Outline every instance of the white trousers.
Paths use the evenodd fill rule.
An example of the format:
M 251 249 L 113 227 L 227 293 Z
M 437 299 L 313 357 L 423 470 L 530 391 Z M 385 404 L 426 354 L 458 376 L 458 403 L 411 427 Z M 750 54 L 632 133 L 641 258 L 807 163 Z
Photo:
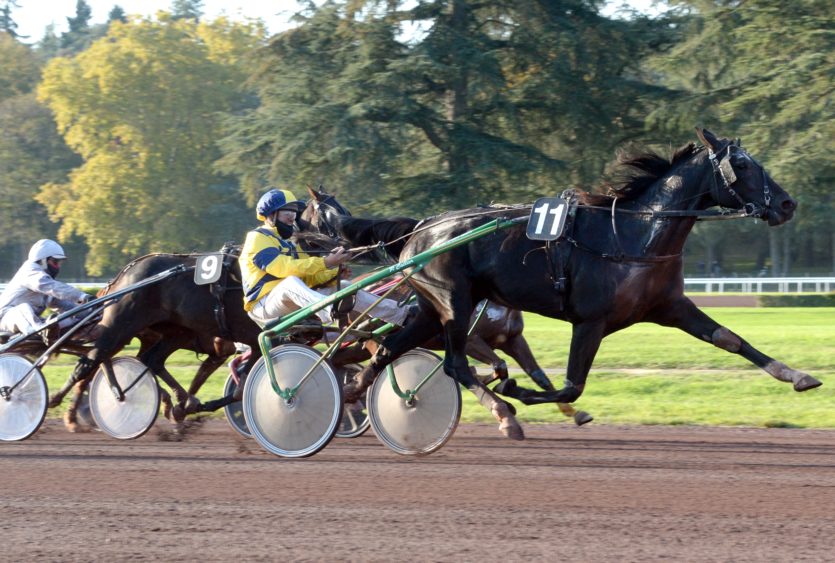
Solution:
M 26 303 L 22 303 L 13 307 L 6 312 L 0 320 L 0 331 L 25 334 L 31 332 L 41 329 L 47 323 L 44 319 L 36 315 L 34 310 L 30 304 Z M 82 315 L 78 314 L 60 321 L 59 325 L 61 329 L 65 329 L 79 321 Z
M 22 303 L 9 309 L 0 320 L 0 331 L 16 333 L 26 333 L 34 331 L 40 328 L 45 323 L 35 313 L 31 305 L 27 303 Z
M 249 316 L 261 326 L 306 306 L 319 302 L 336 291 L 335 287 L 330 287 L 314 290 L 310 288 L 298 277 L 292 276 L 283 280 L 270 291 L 267 295 L 257 302 L 254 308 L 249 312 Z M 396 301 L 391 299 L 385 299 L 370 311 L 370 316 L 402 326 L 407 314 L 407 307 L 400 307 Z M 353 310 L 357 312 L 364 311 L 379 298 L 368 292 L 360 290 L 356 295 L 356 302 Z M 331 307 L 329 306 L 315 313 L 324 324 L 332 323 Z M 350 282 L 344 281 L 340 283 L 342 288 L 349 286 Z

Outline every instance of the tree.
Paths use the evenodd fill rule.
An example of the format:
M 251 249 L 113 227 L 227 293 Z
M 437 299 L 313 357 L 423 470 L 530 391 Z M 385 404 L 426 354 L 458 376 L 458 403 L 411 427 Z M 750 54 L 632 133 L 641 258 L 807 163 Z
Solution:
M 192 20 L 174 20 L 162 14 L 159 21 L 147 19 L 110 27 L 108 35 L 74 58 L 53 59 L 45 69 L 38 96 L 55 112 L 58 127 L 69 145 L 85 159 L 83 165 L 73 171 L 68 182 L 47 184 L 38 196 L 53 218 L 62 221 L 59 237 L 81 236 L 91 249 L 86 264 L 93 275 L 112 270 L 138 254 L 153 251 L 187 251 L 207 248 L 238 237 L 240 232 L 221 229 L 233 223 L 241 229 L 244 217 L 233 179 L 215 174 L 211 164 L 217 157 L 218 113 L 237 109 L 248 100 L 239 88 L 246 73 L 246 54 L 263 38 L 262 27 L 232 23 L 223 18 L 202 25 Z
M 171 9 L 172 18 L 177 19 L 190 19 L 199 20 L 203 13 L 203 0 L 172 0 Z
M 108 24 L 117 21 L 124 23 L 127 23 L 127 17 L 123 8 L 118 5 L 114 5 L 108 15 Z
M 75 12 L 75 16 L 66 18 L 68 25 L 68 31 L 62 34 L 61 39 L 62 48 L 72 52 L 79 52 L 88 47 L 94 38 L 91 34 L 91 27 L 89 23 L 92 16 L 92 10 L 86 0 L 77 0 Z
M 29 245 L 37 239 L 54 235 L 56 227 L 48 221 L 46 209 L 33 198 L 43 183 L 65 180 L 67 171 L 77 164 L 75 157 L 58 135 L 50 111 L 35 100 L 33 90 L 40 78 L 40 62 L 37 55 L 30 47 L 19 42 L 7 34 L 0 34 L 0 60 L 4 61 L 0 69 L 0 196 L 0 223 L 3 227 L 3 238 L 0 242 L 0 267 L 3 277 L 10 276 L 19 265 Z
M 0 60 L 4 61 L 0 67 L 0 100 L 8 98 L 29 92 L 34 88 L 40 77 L 40 63 L 30 47 L 16 40 L 12 35 L 0 33 Z
M 17 32 L 18 25 L 13 19 L 11 13 L 13 8 L 17 8 L 21 7 L 17 4 L 17 0 L 4 0 L 2 8 L 0 8 L 0 32 L 4 32 L 13 38 L 26 38 L 29 36 L 20 36 Z
M 835 272 L 835 204 L 831 194 L 835 171 L 831 157 L 835 144 L 835 108 L 832 103 L 832 77 L 835 70 L 831 17 L 828 3 L 820 0 L 787 4 L 774 0 L 719 1 L 692 0 L 678 3 L 693 13 L 687 33 L 689 38 L 653 65 L 664 73 L 664 81 L 680 91 L 672 104 L 660 106 L 651 116 L 654 121 L 667 123 L 672 130 L 680 129 L 684 115 L 689 128 L 695 122 L 709 120 L 729 135 L 740 136 L 773 175 L 800 203 L 796 221 L 779 230 L 769 230 L 773 275 L 786 273 L 793 260 L 790 250 L 794 245 L 780 243 L 779 237 L 785 238 L 796 229 L 811 231 L 823 252 L 829 247 Z
M 432 0 L 404 10 L 399 2 L 367 2 L 328 3 L 304 16 L 302 26 L 275 37 L 259 56 L 259 69 L 252 79 L 263 105 L 256 111 L 230 119 L 221 168 L 241 174 L 251 196 L 267 181 L 299 182 L 324 177 L 351 188 L 362 209 L 427 213 L 489 201 L 532 197 L 545 186 L 565 186 L 597 176 L 616 143 L 639 134 L 643 126 L 640 98 L 654 89 L 635 79 L 640 57 L 658 33 L 629 33 L 638 24 L 644 32 L 651 32 L 649 23 L 614 22 L 598 16 L 595 2 L 567 0 L 557 2 Z M 423 36 L 405 36 L 400 33 L 405 22 L 420 22 L 427 31 Z M 589 162 L 583 167 L 565 165 L 569 162 Z M 381 190 L 391 195 L 380 199 Z

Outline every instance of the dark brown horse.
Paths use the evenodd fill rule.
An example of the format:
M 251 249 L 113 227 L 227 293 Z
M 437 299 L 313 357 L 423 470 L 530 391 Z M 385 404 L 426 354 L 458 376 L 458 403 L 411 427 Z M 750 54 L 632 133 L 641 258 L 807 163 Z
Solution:
M 410 280 L 419 295 L 420 314 L 404 329 L 388 337 L 367 366 L 345 392 L 348 400 L 365 389 L 379 372 L 400 355 L 443 330 L 445 341 L 444 371 L 472 390 L 500 422 L 500 429 L 511 438 L 522 439 L 524 434 L 501 400 L 472 377 L 465 358 L 467 323 L 477 301 L 487 298 L 504 305 L 572 322 L 573 328 L 564 388 L 527 398 L 532 402 L 573 402 L 582 394 L 592 362 L 604 337 L 641 321 L 678 328 L 699 339 L 745 358 L 780 381 L 791 383 L 797 392 L 820 386 L 821 382 L 766 355 L 698 309 L 683 293 L 682 250 L 695 221 L 711 213 L 708 209 L 718 206 L 761 219 L 773 227 L 792 219 L 797 204 L 737 142 L 718 138 L 706 130 L 696 129 L 702 147 L 691 144 L 679 149 L 670 161 L 649 152 L 620 160 L 629 174 L 621 184 L 610 186 L 610 196 L 593 196 L 582 191 L 572 226 L 559 244 L 550 245 L 526 238 L 524 224 L 503 229 L 436 257 Z M 469 209 L 436 217 L 419 226 L 405 242 L 399 259 L 405 260 L 499 217 L 514 218 L 528 216 L 530 208 Z
M 257 340 L 261 328 L 244 313 L 239 270 L 235 259 L 229 266 L 229 279 L 236 280 L 220 297 L 213 294 L 209 285 L 195 285 L 193 269 L 198 255 L 152 254 L 138 259 L 126 267 L 114 280 L 108 289 L 112 291 L 124 288 L 178 265 L 191 269 L 153 285 L 148 285 L 128 294 L 106 309 L 98 326 L 98 335 L 90 352 L 80 359 L 69 379 L 61 389 L 50 397 L 49 407 L 56 407 L 76 383 L 88 381 L 104 360 L 114 356 L 136 336 L 143 344 L 138 358 L 175 392 L 181 414 L 214 410 L 230 403 L 234 398 L 227 397 L 201 405 L 193 395 L 206 378 L 225 361 L 233 350 L 228 344 L 238 342 L 251 346 L 254 352 L 245 367 L 247 371 L 260 356 Z M 187 392 L 165 368 L 165 361 L 179 348 L 209 355 Z M 222 318 L 215 312 L 221 304 L 223 312 Z
M 374 264 L 383 261 L 396 261 L 407 239 L 419 221 L 415 219 L 404 217 L 383 221 L 353 220 L 351 214 L 333 195 L 328 193 L 321 186 L 316 190 L 308 189 L 310 198 L 299 220 L 304 232 L 300 234 L 300 241 L 309 241 L 310 232 L 325 234 L 333 240 L 365 246 L 371 246 L 390 241 L 367 255 Z M 487 301 L 484 314 L 479 315 L 480 305 L 473 313 L 468 324 L 476 323 L 466 340 L 466 354 L 478 361 L 492 366 L 493 376 L 479 378 L 482 383 L 487 384 L 497 380 L 505 383 L 508 379 L 507 363 L 495 353 L 497 349 L 511 357 L 541 389 L 552 391 L 556 389 L 537 362 L 523 334 L 524 323 L 521 311 Z M 593 417 L 586 412 L 577 410 L 567 403 L 557 403 L 558 408 L 566 417 L 572 417 L 578 426 L 592 421 Z M 444 349 L 444 343 L 440 336 L 436 335 L 420 346 L 432 349 Z M 407 297 L 402 290 L 392 296 L 403 300 Z M 327 248 L 326 242 L 317 239 L 317 247 Z M 357 355 L 352 361 L 364 361 L 368 357 Z M 368 342 L 369 347 L 373 349 L 373 343 Z

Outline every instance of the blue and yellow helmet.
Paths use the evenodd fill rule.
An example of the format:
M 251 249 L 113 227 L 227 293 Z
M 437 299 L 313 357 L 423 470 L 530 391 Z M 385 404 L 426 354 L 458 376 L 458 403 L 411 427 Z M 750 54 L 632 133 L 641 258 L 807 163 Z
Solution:
M 304 206 L 304 202 L 297 200 L 293 194 L 288 190 L 283 190 L 274 188 L 263 194 L 259 200 L 256 207 L 257 216 L 258 220 L 263 221 L 270 215 L 283 208 L 291 208 L 295 211 L 300 212 Z

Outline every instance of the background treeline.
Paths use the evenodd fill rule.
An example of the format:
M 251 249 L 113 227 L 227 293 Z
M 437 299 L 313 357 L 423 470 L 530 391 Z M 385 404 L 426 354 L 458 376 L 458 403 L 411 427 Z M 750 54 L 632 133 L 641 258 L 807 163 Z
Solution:
M 603 17 L 599 0 L 338 0 L 315 7 L 301 2 L 296 28 L 270 37 L 259 21 L 204 20 L 200 0 L 173 0 L 170 10 L 149 18 L 130 16 L 115 5 L 106 24 L 90 25 L 90 6 L 79 0 L 66 32 L 59 35 L 48 27 L 40 40 L 19 36 L 13 12 L 28 0 L 0 0 L 0 281 L 10 278 L 34 240 L 51 235 L 65 243 L 73 258 L 64 269 L 66 278 L 109 277 L 134 257 L 149 252 L 180 252 L 217 249 L 226 240 L 239 240 L 255 221 L 252 205 L 267 184 L 278 184 L 304 196 L 304 185 L 323 183 L 358 215 L 421 217 L 487 202 L 525 202 L 572 187 L 595 189 L 617 151 L 636 146 L 664 153 L 694 139 L 693 126 L 703 125 L 724 136 L 741 137 L 745 146 L 801 204 L 794 221 L 774 230 L 752 221 L 699 223 L 686 248 L 686 274 L 826 274 L 835 272 L 835 202 L 833 196 L 835 37 L 831 3 L 823 0 L 681 0 L 658 16 Z

